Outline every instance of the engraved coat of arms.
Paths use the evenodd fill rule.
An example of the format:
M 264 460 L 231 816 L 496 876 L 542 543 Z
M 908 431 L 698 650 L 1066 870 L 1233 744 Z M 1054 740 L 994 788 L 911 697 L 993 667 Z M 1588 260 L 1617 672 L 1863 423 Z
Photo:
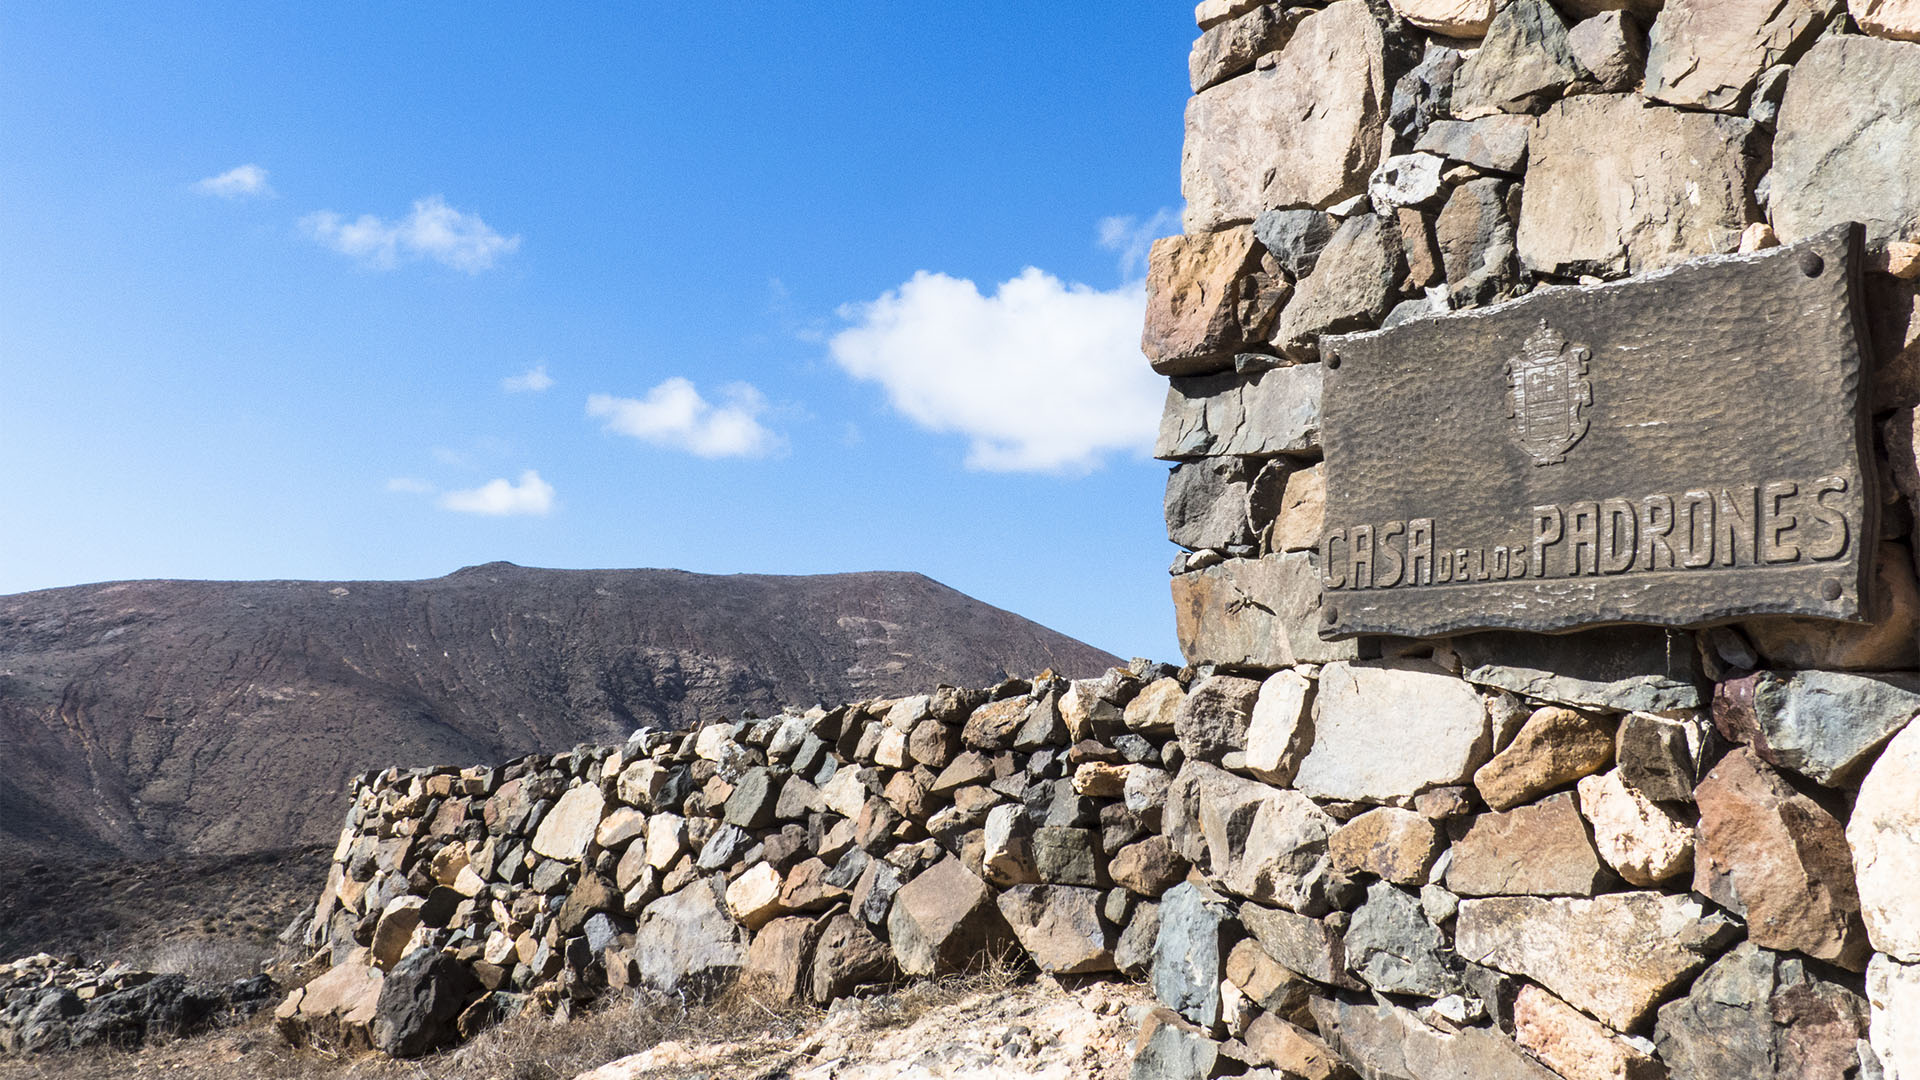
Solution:
M 1592 384 L 1588 376 L 1589 348 L 1570 344 L 1543 319 L 1538 329 L 1525 340 L 1520 354 L 1508 360 L 1505 366 L 1507 417 L 1513 421 L 1516 443 L 1540 466 L 1563 462 L 1567 453 L 1589 430 L 1588 408 L 1593 403 Z

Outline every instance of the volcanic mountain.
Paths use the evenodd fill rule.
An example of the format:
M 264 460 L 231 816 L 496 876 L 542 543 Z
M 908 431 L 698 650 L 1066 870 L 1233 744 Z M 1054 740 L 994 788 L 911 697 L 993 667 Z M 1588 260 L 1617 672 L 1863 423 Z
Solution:
M 809 576 L 706 575 L 670 570 L 552 570 L 493 563 L 415 582 L 133 581 L 0 595 L 0 859 L 57 854 L 147 857 L 171 853 L 246 852 L 331 840 L 340 824 L 345 786 L 353 773 L 395 765 L 481 762 L 624 737 L 639 725 L 677 726 L 775 709 L 924 691 L 942 682 L 973 687 L 1050 668 L 1069 677 L 1095 674 L 1118 661 L 1109 654 L 913 573 L 880 572 Z

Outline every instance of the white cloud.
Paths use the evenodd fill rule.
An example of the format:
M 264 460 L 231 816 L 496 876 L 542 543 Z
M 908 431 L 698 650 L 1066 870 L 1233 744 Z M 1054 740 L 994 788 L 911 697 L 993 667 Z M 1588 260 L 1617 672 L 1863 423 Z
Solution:
M 552 510 L 555 492 L 553 487 L 542 479 L 535 470 L 529 469 L 522 472 L 517 483 L 499 477 L 475 489 L 448 492 L 438 498 L 438 505 L 445 509 L 459 512 L 496 516 L 528 515 L 544 516 Z
M 719 388 L 719 405 L 705 399 L 690 380 L 675 376 L 653 387 L 643 398 L 624 398 L 602 393 L 588 398 L 587 415 L 605 419 L 604 429 L 707 458 L 761 456 L 779 447 L 780 439 L 757 419 L 768 408 L 762 393 L 747 383 L 732 383 Z
M 1145 275 L 1148 254 L 1153 240 L 1182 231 L 1180 216 L 1170 209 L 1162 208 L 1144 220 L 1128 215 L 1118 215 L 1104 218 L 1097 224 L 1097 238 L 1101 248 L 1118 253 L 1118 268 L 1124 280 L 1134 280 Z
M 255 164 L 248 163 L 236 167 L 224 173 L 203 179 L 195 183 L 192 188 L 196 193 L 230 199 L 259 196 L 269 196 L 274 194 L 268 182 L 268 171 Z
M 552 387 L 555 381 L 547 372 L 544 363 L 518 375 L 502 378 L 501 385 L 503 390 L 510 393 L 529 392 L 542 392 Z
M 425 494 L 433 491 L 433 486 L 421 479 L 412 477 L 393 477 L 388 480 L 385 486 L 387 491 L 395 493 L 414 494 Z
M 457 211 L 437 195 L 416 200 L 408 217 L 390 222 L 367 213 L 350 222 L 334 211 L 322 211 L 304 217 L 301 225 L 321 244 L 378 269 L 391 269 L 403 261 L 427 259 L 473 275 L 492 267 L 499 258 L 518 249 L 520 236 L 502 236 L 476 215 Z
M 1153 442 L 1165 395 L 1165 381 L 1152 373 L 1139 348 L 1145 301 L 1143 285 L 1137 281 L 1107 291 L 1065 282 L 1032 267 L 984 297 L 972 281 L 924 271 L 873 302 L 843 306 L 840 315 L 855 324 L 835 334 L 828 345 L 833 357 L 850 375 L 882 384 L 895 408 L 925 429 L 969 436 L 968 467 L 998 471 L 1083 471 L 1095 467 L 1107 453 L 1146 451 Z

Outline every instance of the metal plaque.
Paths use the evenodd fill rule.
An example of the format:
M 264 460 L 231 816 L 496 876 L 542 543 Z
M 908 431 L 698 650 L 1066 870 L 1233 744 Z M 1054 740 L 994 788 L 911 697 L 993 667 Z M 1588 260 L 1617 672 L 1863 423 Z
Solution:
M 1379 331 L 1327 339 L 1322 414 L 1327 493 L 1321 560 L 1324 636 L 1372 633 L 1420 636 L 1483 628 L 1554 630 L 1615 622 L 1684 626 L 1767 613 L 1859 620 L 1876 536 L 1858 297 L 1861 249 L 1858 227 L 1842 226 L 1787 248 L 1701 259 L 1617 284 L 1547 289 L 1495 307 L 1446 314 Z

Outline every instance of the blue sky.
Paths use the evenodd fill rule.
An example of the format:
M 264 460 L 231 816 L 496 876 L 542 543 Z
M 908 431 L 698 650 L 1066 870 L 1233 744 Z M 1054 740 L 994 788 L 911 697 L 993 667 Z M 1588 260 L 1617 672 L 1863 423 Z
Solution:
M 1121 654 L 1175 658 L 1160 504 L 1166 470 L 1147 455 L 1163 387 L 1136 352 L 1144 239 L 1175 231 L 1186 50 L 1194 33 L 1185 5 L 482 5 L 162 6 L 12 3 L 0 18 L 0 593 L 126 577 L 415 579 L 494 559 L 555 567 L 668 566 L 715 573 L 912 569 Z

